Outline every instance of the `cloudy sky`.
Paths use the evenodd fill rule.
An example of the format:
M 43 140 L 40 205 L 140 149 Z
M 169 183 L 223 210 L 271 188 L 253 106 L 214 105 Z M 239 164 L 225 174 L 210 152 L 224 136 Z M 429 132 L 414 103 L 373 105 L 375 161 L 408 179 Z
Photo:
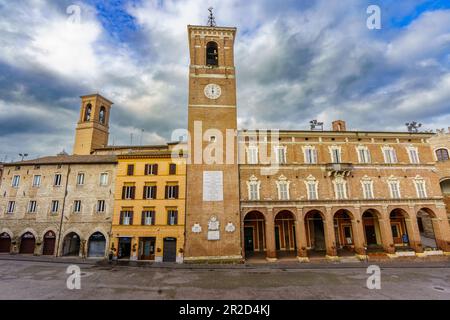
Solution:
M 414 120 L 421 122 L 426 129 L 450 127 L 450 1 L 409 0 L 405 1 L 325 0 L 321 1 L 227 0 L 92 0 L 76 1 L 54 0 L 0 0 L 0 161 L 18 160 L 18 153 L 28 152 L 31 157 L 55 154 L 63 149 L 71 152 L 80 103 L 78 96 L 98 92 L 114 102 L 110 130 L 110 144 L 129 144 L 131 132 L 135 143 L 159 143 L 169 140 L 174 129 L 186 127 L 187 115 L 188 53 L 187 24 L 206 24 L 208 6 L 214 6 L 218 26 L 237 26 L 236 52 L 239 128 L 308 129 L 309 119 L 324 120 L 327 129 L 333 119 L 345 119 L 352 130 L 406 130 L 404 123 Z M 367 6 L 375 4 L 381 8 L 381 30 L 367 29 Z M 80 20 L 76 15 L 71 5 L 80 6 Z

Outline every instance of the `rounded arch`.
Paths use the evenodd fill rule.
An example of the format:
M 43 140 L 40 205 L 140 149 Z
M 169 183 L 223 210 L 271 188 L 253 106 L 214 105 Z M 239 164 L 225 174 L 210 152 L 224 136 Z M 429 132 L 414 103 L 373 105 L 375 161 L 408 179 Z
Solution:
M 19 237 L 21 237 L 26 233 L 30 233 L 35 237 L 33 238 L 38 239 L 38 234 L 34 229 L 30 228 L 25 228 L 20 234 L 19 232 Z
M 79 235 L 75 232 L 69 232 L 64 236 L 63 240 L 62 251 L 62 255 L 65 256 L 78 256 L 80 252 L 81 243 L 81 239 Z
M 106 122 L 106 108 L 103 106 L 100 107 L 99 116 L 99 122 L 104 125 Z
M 209 65 L 214 66 L 218 66 L 219 64 L 218 45 L 216 42 L 212 41 L 211 41 L 207 43 L 206 48 L 206 64 Z
M 247 212 L 244 217 L 244 220 L 261 220 L 265 221 L 265 217 L 264 214 L 259 211 L 255 210 L 254 210 Z
M 292 211 L 285 209 L 284 209 L 277 212 L 274 217 L 275 220 L 279 219 L 280 220 L 296 220 L 296 216 L 295 215 Z
M 349 209 L 343 208 L 342 208 L 335 210 L 335 211 L 333 215 L 334 218 L 342 218 L 354 220 L 355 219 L 355 215 Z
M 22 233 L 20 237 L 20 244 L 19 253 L 24 254 L 33 254 L 35 250 L 36 242 L 36 234 L 29 231 L 25 231 L 27 232 Z
M 449 160 L 449 155 L 450 153 L 448 148 L 446 147 L 438 147 L 434 149 L 434 155 L 437 161 L 444 161 Z
M 394 218 L 403 218 L 401 217 L 405 218 L 403 219 L 410 218 L 410 215 L 407 210 L 406 210 L 402 208 L 395 208 L 390 211 L 389 218 L 393 219 Z
M 89 236 L 88 243 L 88 257 L 101 257 L 105 256 L 106 244 L 106 238 L 104 234 L 101 232 L 97 231 L 93 233 Z
M 324 222 L 326 218 L 326 217 L 324 213 L 321 210 L 317 209 L 312 209 L 308 211 L 307 211 L 305 215 L 304 214 L 304 219 L 313 218 L 314 216 L 316 219 L 319 215 Z
M 245 252 L 246 258 L 250 258 L 256 255 L 263 253 L 266 248 L 266 235 L 265 220 L 266 218 L 263 213 L 257 210 L 251 210 L 245 214 L 243 221 L 243 245 Z
M 83 117 L 84 121 L 90 121 L 92 114 L 92 104 L 90 103 L 88 103 L 85 108 Z
M 2 228 L 1 230 L 0 228 L 0 234 L 5 233 L 7 233 L 12 240 L 14 236 L 14 235 L 12 231 L 10 229 L 6 228 Z
M 368 208 L 363 211 L 362 218 L 369 217 L 375 217 L 379 219 L 381 219 L 383 217 L 381 212 L 379 210 L 372 208 Z
M 419 209 L 417 213 L 417 216 L 419 216 L 422 212 L 428 214 L 432 219 L 437 218 L 437 216 L 435 212 L 431 209 L 427 207 L 422 207 L 424 208 Z

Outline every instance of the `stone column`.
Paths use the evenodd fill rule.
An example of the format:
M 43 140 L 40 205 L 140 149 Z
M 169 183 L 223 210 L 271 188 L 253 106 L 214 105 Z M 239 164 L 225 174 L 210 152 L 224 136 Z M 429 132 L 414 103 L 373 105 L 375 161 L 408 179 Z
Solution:
M 359 255 L 365 255 L 366 251 L 364 245 L 365 241 L 364 237 L 364 233 L 362 219 L 361 215 L 360 208 L 356 208 L 352 211 L 354 212 L 354 216 L 351 223 L 352 223 L 353 240 L 354 244 L 355 253 Z
M 336 243 L 334 227 L 334 220 L 332 215 L 331 208 L 327 208 L 326 210 L 325 217 L 325 221 L 323 221 L 324 225 L 325 240 L 326 248 L 326 255 L 330 257 L 336 257 L 337 255 Z
M 389 254 L 393 254 L 395 253 L 395 249 L 392 235 L 392 231 L 390 223 L 390 219 L 385 216 L 384 217 L 380 219 L 380 217 L 378 220 L 380 229 L 382 244 L 385 251 Z
M 275 261 L 277 258 L 276 254 L 275 235 L 274 217 L 273 212 L 273 208 L 267 208 L 267 213 L 265 217 L 265 221 L 266 243 L 266 259 L 269 261 Z
M 414 251 L 418 253 L 422 253 L 424 251 L 421 243 L 421 239 L 419 230 L 417 222 L 416 214 L 414 213 L 413 208 L 410 208 L 409 213 L 408 211 L 409 218 L 405 218 L 405 222 L 410 246 L 414 249 Z
M 437 247 L 445 252 L 450 252 L 450 226 L 447 215 L 444 204 L 440 206 L 437 206 L 435 213 L 436 217 L 432 219 L 433 229 L 436 243 Z
M 297 208 L 296 219 L 296 226 L 295 230 L 296 230 L 297 253 L 297 257 L 301 260 L 306 260 L 307 256 L 307 243 L 306 232 L 305 221 L 303 216 L 303 212 L 302 208 Z

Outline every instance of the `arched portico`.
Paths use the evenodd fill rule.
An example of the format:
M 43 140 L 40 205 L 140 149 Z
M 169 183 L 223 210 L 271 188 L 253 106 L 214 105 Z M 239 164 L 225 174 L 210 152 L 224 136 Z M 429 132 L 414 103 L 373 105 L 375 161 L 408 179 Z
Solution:
M 295 215 L 291 211 L 287 210 L 283 210 L 276 214 L 274 223 L 275 243 L 277 254 L 278 257 L 287 255 L 292 256 L 296 256 L 297 247 L 297 243 L 295 227 Z
M 265 221 L 265 217 L 261 212 L 257 211 L 249 211 L 245 216 L 243 221 L 244 229 L 243 243 L 243 247 L 245 251 L 245 257 L 248 258 L 252 257 L 256 255 L 263 255 L 266 250 L 266 242 Z

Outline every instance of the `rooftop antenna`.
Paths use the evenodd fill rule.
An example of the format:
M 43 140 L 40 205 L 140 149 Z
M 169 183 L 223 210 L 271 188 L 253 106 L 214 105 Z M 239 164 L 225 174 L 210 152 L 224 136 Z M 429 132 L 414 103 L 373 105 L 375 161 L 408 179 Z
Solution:
M 211 8 L 208 8 L 209 13 L 208 22 L 209 23 L 207 23 L 209 27 L 216 27 L 216 25 L 215 18 L 213 12 L 213 7 L 209 7 Z
M 130 133 L 130 146 L 134 145 L 133 144 L 133 133 Z

